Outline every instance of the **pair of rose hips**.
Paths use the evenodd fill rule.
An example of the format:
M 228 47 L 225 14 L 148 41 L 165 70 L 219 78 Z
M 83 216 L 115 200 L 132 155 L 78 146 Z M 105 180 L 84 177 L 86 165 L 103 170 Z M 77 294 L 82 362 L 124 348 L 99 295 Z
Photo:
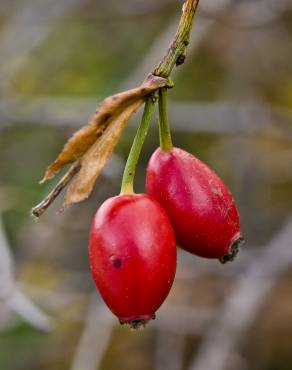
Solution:
M 230 192 L 222 181 L 208 166 L 186 151 L 173 147 L 168 152 L 158 148 L 152 156 L 147 169 L 146 184 L 147 194 L 120 195 L 109 199 L 98 209 L 92 224 L 90 236 L 90 260 L 93 277 L 97 287 L 107 305 L 122 323 L 128 323 L 134 328 L 143 325 L 155 317 L 155 313 L 168 295 L 174 279 L 176 268 L 176 240 L 180 247 L 196 255 L 208 258 L 216 258 L 224 263 L 234 258 L 242 241 L 238 211 Z

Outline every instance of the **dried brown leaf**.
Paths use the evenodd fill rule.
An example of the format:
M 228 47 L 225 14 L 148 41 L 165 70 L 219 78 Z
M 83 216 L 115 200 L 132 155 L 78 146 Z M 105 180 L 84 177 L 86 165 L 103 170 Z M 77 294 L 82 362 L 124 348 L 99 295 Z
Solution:
M 54 177 L 57 172 L 65 165 L 81 159 L 83 156 L 98 139 L 101 138 L 105 130 L 111 123 L 116 121 L 117 117 L 126 109 L 132 106 L 132 104 L 140 100 L 144 97 L 157 89 L 166 85 L 166 79 L 150 74 L 142 84 L 142 85 L 136 88 L 108 97 L 100 104 L 95 113 L 88 123 L 78 131 L 70 138 L 57 158 L 48 168 L 43 179 L 40 181 L 42 183 Z
M 64 208 L 68 207 L 73 203 L 79 202 L 87 198 L 90 194 L 93 188 L 95 181 L 102 170 L 113 151 L 129 119 L 133 114 L 143 103 L 143 99 L 134 102 L 116 117 L 108 126 L 101 137 L 91 147 L 84 155 L 80 161 L 81 169 L 68 188 L 64 204 Z

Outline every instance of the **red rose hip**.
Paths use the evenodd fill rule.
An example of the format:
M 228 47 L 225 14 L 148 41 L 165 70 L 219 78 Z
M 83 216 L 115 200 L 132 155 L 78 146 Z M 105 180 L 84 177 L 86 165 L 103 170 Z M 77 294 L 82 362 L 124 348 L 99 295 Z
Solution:
M 147 170 L 146 185 L 147 193 L 156 199 L 165 210 L 168 215 L 176 235 L 179 246 L 192 253 L 207 258 L 218 258 L 223 263 L 234 259 L 243 241 L 240 231 L 240 222 L 237 209 L 231 194 L 220 178 L 205 164 L 189 153 L 181 149 L 173 147 L 168 151 L 156 150 L 151 157 Z
M 105 302 L 111 310 L 119 319 L 121 323 L 128 323 L 134 328 L 144 324 L 151 319 L 155 317 L 155 313 L 168 295 L 174 279 L 176 267 L 176 244 L 173 230 L 166 214 L 157 201 L 145 194 L 132 194 L 130 195 L 122 195 L 111 198 L 104 202 L 95 215 L 91 228 L 89 246 L 91 270 L 95 283 Z

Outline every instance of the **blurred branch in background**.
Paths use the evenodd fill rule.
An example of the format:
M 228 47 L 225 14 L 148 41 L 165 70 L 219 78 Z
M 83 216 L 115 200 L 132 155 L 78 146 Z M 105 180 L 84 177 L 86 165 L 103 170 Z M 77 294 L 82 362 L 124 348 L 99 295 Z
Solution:
M 194 133 L 199 132 L 226 134 L 259 135 L 264 132 L 273 136 L 277 136 L 291 140 L 292 138 L 292 111 L 278 108 L 271 108 L 270 106 L 254 101 L 238 102 L 230 101 L 198 103 L 188 102 L 178 102 L 172 101 L 169 106 L 171 117 L 171 125 L 174 130 L 178 132 Z M 88 112 L 93 110 L 97 103 L 98 99 L 94 98 L 79 98 L 65 97 L 59 98 L 51 97 L 31 98 L 8 99 L 3 99 L 0 103 L 0 121 L 6 123 L 0 127 L 0 129 L 10 126 L 13 123 L 24 123 L 29 122 L 36 125 L 68 127 L 77 127 L 88 118 Z
M 261 308 L 264 303 L 267 296 L 275 286 L 279 278 L 292 264 L 292 250 L 291 246 L 292 234 L 292 219 L 290 218 L 264 249 L 262 253 L 249 264 L 244 272 L 235 280 L 233 289 L 230 295 L 226 298 L 225 302 L 217 314 L 214 322 L 203 337 L 200 347 L 194 358 L 189 370 L 199 370 L 203 369 L 214 370 L 225 370 L 228 366 L 229 357 L 238 346 L 239 342 L 244 340 L 247 331 L 259 313 Z
M 24 294 L 15 282 L 14 277 L 14 264 L 12 255 L 5 234 L 1 217 L 0 220 L 0 301 L 2 302 L 10 309 L 37 329 L 43 331 L 48 331 L 52 329 L 53 325 L 52 320 L 37 306 L 27 297 Z
M 94 21 L 102 19 L 117 19 L 135 17 L 142 17 L 152 15 L 156 15 L 160 13 L 165 14 L 171 7 L 176 5 L 176 1 L 172 0 L 161 0 L 158 2 L 155 0 L 149 0 L 146 2 L 143 0 L 139 0 L 128 3 L 123 2 L 119 3 L 115 3 L 115 7 L 111 7 L 111 11 L 102 11 L 98 14 L 86 13 L 86 19 L 93 19 Z
M 111 313 L 98 299 L 95 291 L 91 296 L 87 314 L 86 316 L 84 328 L 79 341 L 72 363 L 71 370 L 98 370 L 104 354 L 108 346 L 112 330 L 115 323 L 115 318 Z
M 157 350 L 156 355 L 157 370 L 161 369 L 178 370 L 181 368 L 182 353 L 183 347 L 183 335 L 187 334 L 194 335 L 200 335 L 202 331 L 213 316 L 213 312 L 207 309 L 201 309 L 185 307 L 180 305 L 173 307 L 166 303 L 159 312 L 159 319 L 152 323 L 157 329 L 158 342 L 156 346 Z M 104 305 L 98 300 L 95 291 L 91 297 L 89 306 L 85 321 L 85 325 L 76 350 L 72 365 L 71 370 L 94 370 L 99 369 L 104 353 L 107 349 L 113 327 L 116 325 L 116 320 Z
M 170 37 L 174 32 L 177 26 L 177 18 L 171 20 L 158 36 L 156 38 L 154 43 L 143 58 L 140 64 L 132 71 L 130 76 L 122 83 L 121 88 L 126 89 L 140 82 L 142 77 L 148 73 L 150 66 L 156 65 L 159 60 L 160 53 L 170 41 Z M 196 33 L 192 36 L 189 48 L 188 49 L 188 54 L 190 54 L 199 44 L 202 38 L 207 32 L 212 23 L 211 21 L 199 18 L 195 20 L 196 24 Z M 175 69 L 174 74 L 178 73 L 179 69 Z
M 227 26 L 234 28 L 248 29 L 265 28 L 271 26 L 276 25 L 280 18 L 285 12 L 290 10 L 292 6 L 290 0 L 279 0 L 275 2 L 274 0 L 259 0 L 240 2 L 242 1 L 222 0 L 214 2 L 213 0 L 207 0 L 201 5 L 202 13 L 205 17 L 221 23 Z M 232 15 L 230 20 L 224 21 L 217 9 L 229 3 L 233 3 L 231 13 Z

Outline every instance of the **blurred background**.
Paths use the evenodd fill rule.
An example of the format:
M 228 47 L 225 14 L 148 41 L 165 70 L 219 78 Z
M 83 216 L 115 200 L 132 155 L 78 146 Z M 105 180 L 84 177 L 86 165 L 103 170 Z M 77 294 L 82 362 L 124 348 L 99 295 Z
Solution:
M 101 300 L 90 277 L 87 250 L 89 226 L 96 209 L 105 199 L 118 193 L 123 167 L 140 115 L 134 117 L 125 132 L 111 161 L 97 182 L 94 193 L 89 199 L 60 215 L 56 214 L 63 200 L 59 198 L 37 223 L 30 217 L 30 208 L 41 200 L 53 186 L 55 181 L 39 187 L 38 181 L 70 135 L 88 120 L 100 100 L 121 90 L 136 86 L 159 61 L 170 43 L 179 20 L 182 1 L 176 0 L 81 0 L 0 0 L 0 370 L 292 370 L 292 37 L 292 0 L 201 0 L 186 63 L 174 73 L 175 88 L 170 92 L 169 110 L 174 143 L 193 153 L 212 167 L 230 187 L 239 207 L 246 244 L 235 262 L 223 266 L 217 261 L 203 260 L 180 250 L 176 280 L 170 295 L 153 322 L 145 330 L 134 332 L 120 326 Z M 152 152 L 158 145 L 157 126 L 155 120 L 144 150 L 136 180 L 137 190 L 144 191 L 145 166 Z

